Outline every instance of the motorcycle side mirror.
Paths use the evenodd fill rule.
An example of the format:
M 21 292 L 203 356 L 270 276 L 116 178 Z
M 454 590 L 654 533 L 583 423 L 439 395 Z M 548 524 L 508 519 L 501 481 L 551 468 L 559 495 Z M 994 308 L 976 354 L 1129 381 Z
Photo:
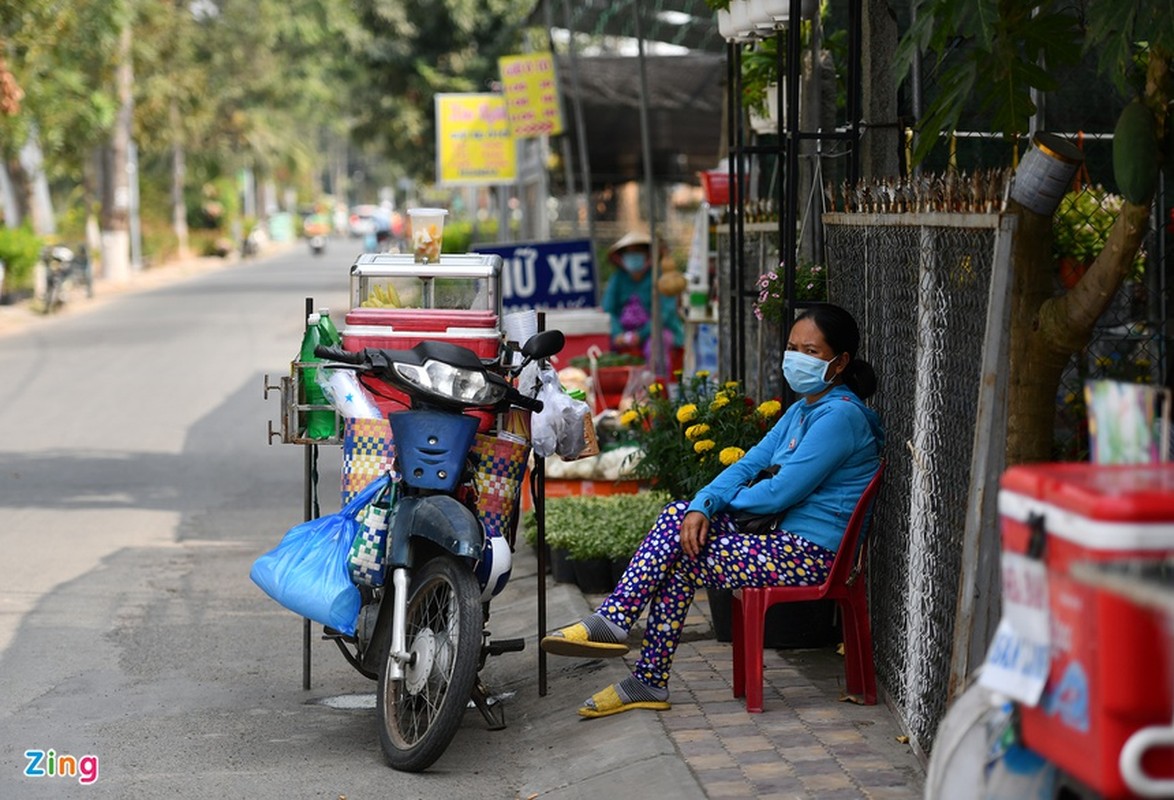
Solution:
M 538 333 L 528 339 L 522 347 L 521 352 L 527 360 L 540 359 L 546 359 L 556 354 L 562 350 L 565 344 L 565 337 L 562 331 L 553 329 Z

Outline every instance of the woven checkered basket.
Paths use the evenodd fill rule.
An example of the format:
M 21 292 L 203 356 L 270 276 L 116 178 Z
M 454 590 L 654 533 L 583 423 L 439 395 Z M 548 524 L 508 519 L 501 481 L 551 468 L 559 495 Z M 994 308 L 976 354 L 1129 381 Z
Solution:
M 478 496 L 476 506 L 478 515 L 489 536 L 502 536 L 513 547 L 516 531 L 518 498 L 530 450 L 529 444 L 507 434 L 493 436 L 478 434 L 471 452 L 477 460 L 474 476 L 474 483 Z

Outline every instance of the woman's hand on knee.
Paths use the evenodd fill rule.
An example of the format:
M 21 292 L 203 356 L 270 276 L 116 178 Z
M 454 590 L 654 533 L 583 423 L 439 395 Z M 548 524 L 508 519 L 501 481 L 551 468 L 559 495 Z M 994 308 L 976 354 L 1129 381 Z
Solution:
M 682 550 L 686 555 L 695 558 L 700 554 L 707 540 L 710 525 L 709 520 L 704 514 L 698 511 L 691 511 L 686 514 L 682 522 L 679 535 Z

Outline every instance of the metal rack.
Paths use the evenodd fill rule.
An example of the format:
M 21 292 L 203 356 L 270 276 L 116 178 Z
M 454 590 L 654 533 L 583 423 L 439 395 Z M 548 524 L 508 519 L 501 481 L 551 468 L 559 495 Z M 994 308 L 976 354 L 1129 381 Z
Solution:
M 304 446 L 303 481 L 303 520 L 308 521 L 320 516 L 317 488 L 319 476 L 317 466 L 319 445 L 342 445 L 342 420 L 331 406 L 312 405 L 302 402 L 301 377 L 303 368 L 315 365 L 296 361 L 291 362 L 289 374 L 281 377 L 277 383 L 272 383 L 269 374 L 264 375 L 263 398 L 268 400 L 275 391 L 280 399 L 279 429 L 275 431 L 272 419 L 267 422 L 267 441 L 271 446 L 276 438 L 282 443 Z M 334 436 L 327 439 L 310 439 L 301 434 L 306 428 L 304 417 L 311 411 L 329 411 L 335 416 Z M 303 690 L 311 689 L 311 659 L 312 621 L 303 619 Z M 306 298 L 304 318 L 314 311 L 313 298 Z
M 727 365 L 733 380 L 747 379 L 747 330 L 753 316 L 747 312 L 756 296 L 752 278 L 747 284 L 745 251 L 749 225 L 743 212 L 750 188 L 745 164 L 753 157 L 775 157 L 780 161 L 782 178 L 777 190 L 779 252 L 784 262 L 785 292 L 788 302 L 788 319 L 806 304 L 795 300 L 795 264 L 798 248 L 800 144 L 804 142 L 843 141 L 848 147 L 848 181 L 855 184 L 860 168 L 858 146 L 863 125 L 861 118 L 861 78 L 862 0 L 849 0 L 847 6 L 848 56 L 847 74 L 846 123 L 841 129 L 801 131 L 799 116 L 801 56 L 800 38 L 801 0 L 792 0 L 787 28 L 776 31 L 779 82 L 778 107 L 786 110 L 785 119 L 780 119 L 777 144 L 748 144 L 743 115 L 741 71 L 743 44 L 735 40 L 727 43 L 728 94 L 727 110 L 728 162 L 730 191 L 728 236 L 730 275 L 721 297 L 723 316 L 732 329 Z

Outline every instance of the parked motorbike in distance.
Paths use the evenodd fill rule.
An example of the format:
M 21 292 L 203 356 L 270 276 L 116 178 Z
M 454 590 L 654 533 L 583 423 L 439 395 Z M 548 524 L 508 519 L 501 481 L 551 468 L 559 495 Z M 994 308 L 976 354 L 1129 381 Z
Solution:
M 41 255 L 41 262 L 45 271 L 45 289 L 42 312 L 46 314 L 54 313 L 66 300 L 69 290 L 81 287 L 88 299 L 93 298 L 92 268 L 85 245 L 79 246 L 76 251 L 63 245 L 54 245 L 43 248 Z
M 489 600 L 507 585 L 511 549 L 498 537 L 491 539 L 476 513 L 470 454 L 479 426 L 478 418 L 463 412 L 490 409 L 499 413 L 515 408 L 541 412 L 542 402 L 515 389 L 508 378 L 532 361 L 547 359 L 563 349 L 564 335 L 556 330 L 536 334 L 522 347 L 523 363 L 514 369 L 483 361 L 471 350 L 449 342 L 425 341 L 408 350 L 365 349 L 356 353 L 322 345 L 315 350 L 325 368 L 351 368 L 388 384 L 409 397 L 409 409 L 388 414 L 395 446 L 395 469 L 401 479 L 387 537 L 386 564 L 389 580 L 380 588 L 361 587 L 363 602 L 353 638 L 327 629 L 349 662 L 364 675 L 377 680 L 377 715 L 381 745 L 390 767 L 417 773 L 431 766 L 453 740 L 470 698 L 494 729 L 505 727 L 500 707 L 490 708 L 487 691 L 477 676 L 489 655 L 523 650 L 525 640 L 491 640 L 485 626 L 489 617 Z

